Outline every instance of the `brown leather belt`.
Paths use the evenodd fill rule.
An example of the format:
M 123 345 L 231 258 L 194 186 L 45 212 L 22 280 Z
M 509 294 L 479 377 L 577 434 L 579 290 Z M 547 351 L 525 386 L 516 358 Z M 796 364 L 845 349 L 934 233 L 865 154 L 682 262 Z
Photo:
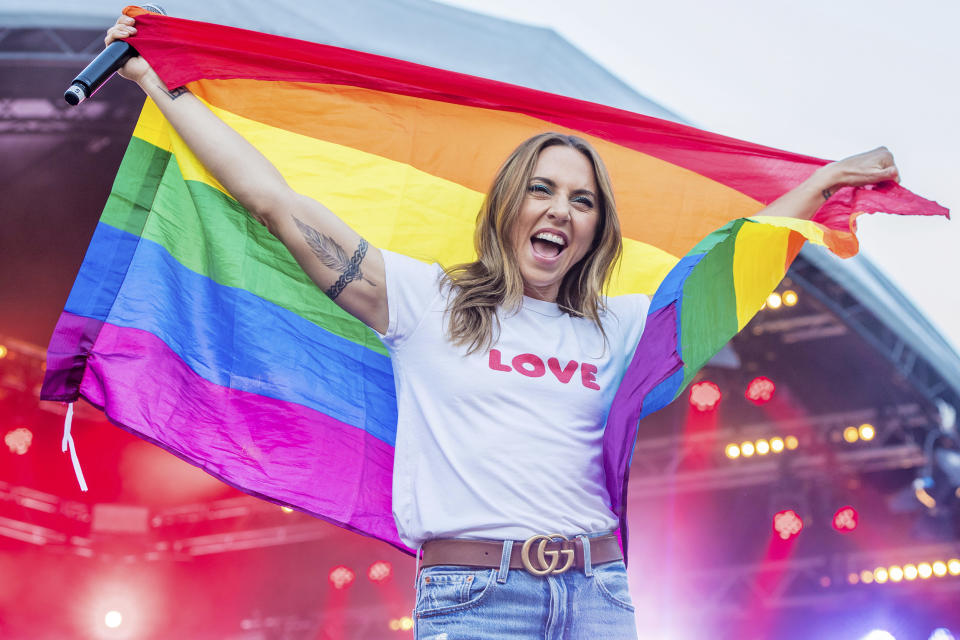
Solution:
M 559 574 L 573 567 L 584 568 L 583 542 L 578 538 L 570 540 L 558 534 L 533 536 L 526 541 L 515 541 L 512 548 L 510 562 L 510 569 L 524 569 L 536 575 Z M 434 539 L 423 544 L 421 567 L 448 565 L 481 568 L 499 568 L 504 544 L 499 541 L 452 539 Z M 623 559 L 617 537 L 612 534 L 588 539 L 590 544 L 591 566 Z

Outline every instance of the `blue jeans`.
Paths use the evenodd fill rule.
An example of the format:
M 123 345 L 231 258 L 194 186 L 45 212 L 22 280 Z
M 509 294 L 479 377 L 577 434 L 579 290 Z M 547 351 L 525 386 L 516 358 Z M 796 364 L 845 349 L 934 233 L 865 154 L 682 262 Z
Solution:
M 415 636 L 417 640 L 515 639 L 520 640 L 616 640 L 637 638 L 634 610 L 628 590 L 627 575 L 622 560 L 591 566 L 588 561 L 583 569 L 572 568 L 561 575 L 535 576 L 522 569 L 509 569 L 509 562 L 502 562 L 500 569 L 479 569 L 455 566 L 434 566 L 423 569 L 418 577 L 415 616 Z M 509 551 L 505 549 L 504 557 L 509 558 Z

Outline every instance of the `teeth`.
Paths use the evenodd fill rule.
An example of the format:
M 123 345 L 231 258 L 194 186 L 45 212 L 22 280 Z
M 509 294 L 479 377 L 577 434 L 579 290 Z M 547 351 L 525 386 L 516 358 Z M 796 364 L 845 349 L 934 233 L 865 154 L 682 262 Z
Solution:
M 565 246 L 565 242 L 563 238 L 559 235 L 548 232 L 540 232 L 534 236 L 535 239 L 539 239 L 548 241 L 557 244 L 561 246 Z

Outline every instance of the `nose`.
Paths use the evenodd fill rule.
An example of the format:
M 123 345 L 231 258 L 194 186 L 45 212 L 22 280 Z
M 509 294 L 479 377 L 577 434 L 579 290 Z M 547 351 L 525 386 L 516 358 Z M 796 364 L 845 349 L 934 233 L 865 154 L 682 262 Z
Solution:
M 559 199 L 555 199 L 551 203 L 547 212 L 548 218 L 562 222 L 568 222 L 571 218 L 569 203 Z

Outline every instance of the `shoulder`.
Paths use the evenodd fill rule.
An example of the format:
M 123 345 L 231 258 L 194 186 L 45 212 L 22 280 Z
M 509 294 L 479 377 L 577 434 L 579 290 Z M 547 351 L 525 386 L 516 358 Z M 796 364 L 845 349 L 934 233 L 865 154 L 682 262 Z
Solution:
M 628 353 L 632 353 L 637 344 L 644 329 L 650 305 L 650 297 L 642 294 L 632 294 L 606 298 L 606 308 L 600 316 L 601 323 L 614 349 Z
M 639 318 L 645 318 L 649 309 L 651 300 L 649 296 L 642 294 L 630 294 L 605 298 L 605 309 L 601 314 L 601 320 L 606 328 L 606 322 L 626 322 L 633 323 Z

